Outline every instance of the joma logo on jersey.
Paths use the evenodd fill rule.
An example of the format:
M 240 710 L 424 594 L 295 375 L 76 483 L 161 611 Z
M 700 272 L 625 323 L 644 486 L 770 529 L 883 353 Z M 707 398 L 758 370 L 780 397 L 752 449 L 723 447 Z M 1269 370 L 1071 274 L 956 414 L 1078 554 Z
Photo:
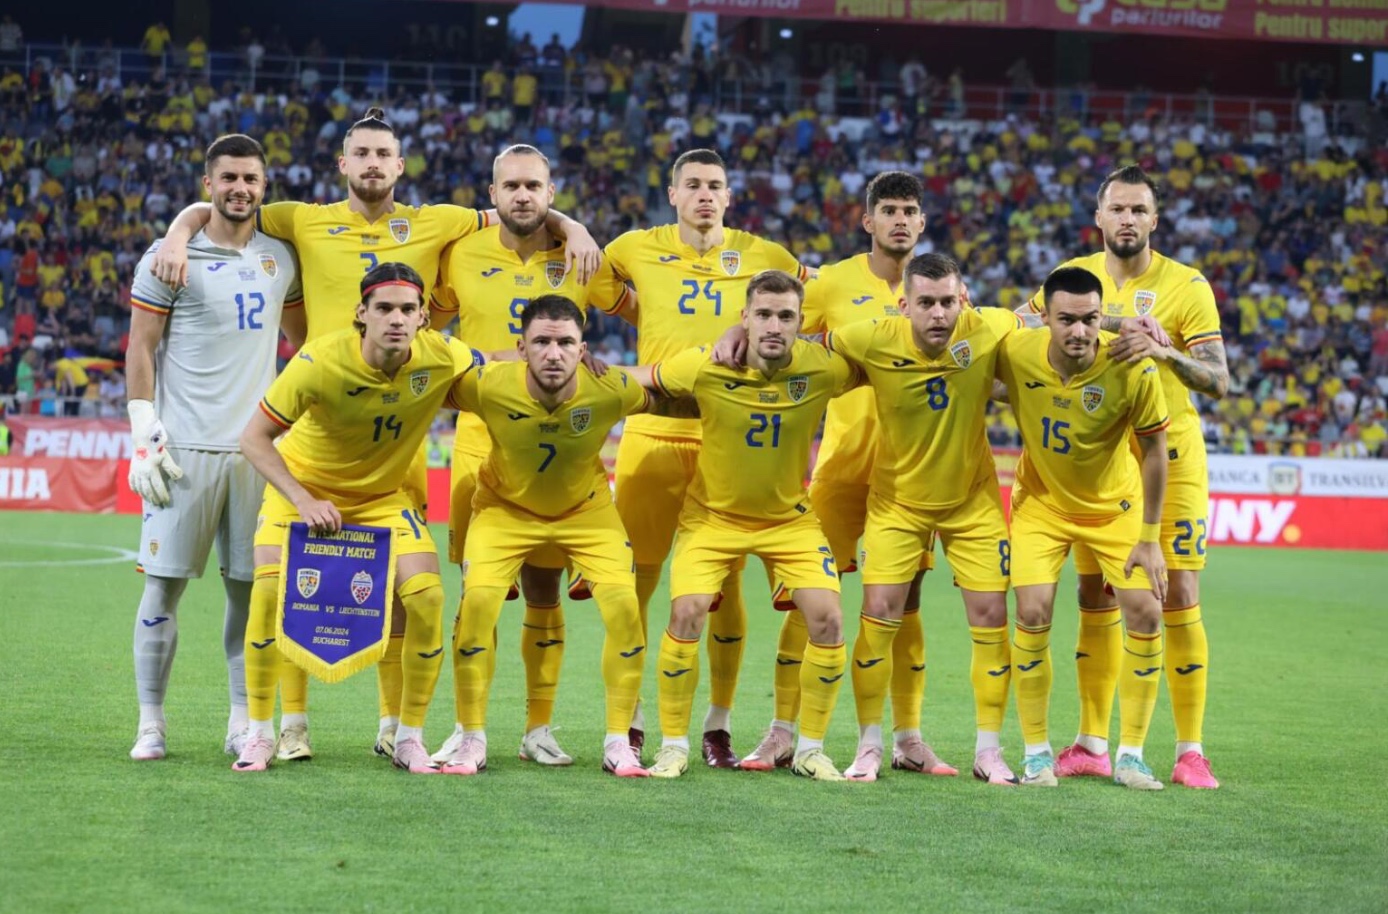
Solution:
M 969 367 L 971 363 L 971 348 L 968 341 L 964 340 L 953 345 L 950 349 L 950 353 L 956 363 L 961 369 L 965 369 Z
M 479 274 L 484 278 L 488 278 L 502 272 L 502 268 L 498 267 L 493 267 L 483 271 Z
M 1082 393 L 1082 406 L 1088 412 L 1092 413 L 1099 409 L 1103 401 L 1105 392 L 1103 387 L 1095 385 L 1090 385 L 1083 388 Z
M 356 573 L 351 580 L 350 588 L 353 598 L 359 605 L 364 603 L 372 594 L 374 587 L 373 579 L 369 573 L 363 570 Z
M 419 371 L 411 374 L 409 380 L 411 392 L 417 397 L 422 395 L 428 387 L 430 379 L 430 373 L 427 371 Z
M 727 275 L 735 275 L 739 272 L 740 266 L 740 251 L 723 251 L 720 256 L 720 262 L 722 267 Z
M 809 378 L 806 376 L 795 376 L 788 379 L 787 384 L 787 392 L 792 402 L 800 402 L 808 394 L 809 384 Z
M 861 305 L 873 299 L 873 295 L 864 295 L 859 297 L 852 299 L 852 304 L 857 305 Z
M 580 434 L 586 431 L 589 427 L 591 423 L 591 408 L 586 407 L 572 409 L 570 413 L 570 420 L 571 426 L 574 432 Z
M 391 219 L 388 224 L 389 230 L 397 243 L 404 244 L 409 240 L 411 232 L 411 225 L 409 219 Z
M 260 268 L 271 278 L 276 277 L 278 268 L 275 257 L 269 253 L 262 253 L 259 257 Z
M 561 261 L 550 261 L 545 264 L 545 276 L 546 280 L 552 289 L 558 289 L 562 284 L 566 275 L 565 270 L 565 264 Z
M 305 599 L 311 598 L 318 590 L 321 579 L 321 575 L 318 569 L 304 568 L 298 570 L 296 582 L 297 589 L 301 597 Z
M 1148 315 L 1154 308 L 1157 296 L 1155 291 L 1145 290 L 1139 290 L 1134 293 L 1134 306 L 1138 315 Z

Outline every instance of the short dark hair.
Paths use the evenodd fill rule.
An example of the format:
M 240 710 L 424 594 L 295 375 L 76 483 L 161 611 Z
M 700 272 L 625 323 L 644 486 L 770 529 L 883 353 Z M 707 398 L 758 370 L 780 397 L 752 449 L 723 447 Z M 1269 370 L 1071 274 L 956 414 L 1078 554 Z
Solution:
M 692 149 L 685 152 L 678 157 L 672 167 L 671 174 L 671 185 L 676 184 L 681 170 L 686 164 L 700 164 L 717 166 L 727 173 L 726 163 L 719 153 L 710 149 Z
M 408 284 L 415 287 L 419 292 L 421 304 L 424 298 L 424 283 L 417 271 L 408 265 L 400 262 L 383 262 L 374 267 L 364 275 L 360 283 L 360 303 L 365 305 L 372 288 L 384 284 Z M 365 323 L 354 318 L 352 324 L 359 334 L 365 333 Z
M 388 132 L 399 141 L 395 130 L 384 118 L 384 110 L 378 106 L 373 106 L 368 108 L 363 117 L 352 124 L 345 133 L 343 142 L 344 150 L 353 133 L 360 129 L 378 130 Z
M 1159 210 L 1162 200 L 1161 186 L 1137 164 L 1129 164 L 1113 171 L 1106 175 L 1100 186 L 1096 195 L 1096 208 L 1102 209 L 1105 196 L 1110 186 L 1115 183 L 1134 185 L 1145 184 L 1153 195 L 1154 204 Z
M 951 276 L 962 277 L 960 266 L 955 259 L 946 254 L 934 252 L 914 256 L 908 263 L 904 275 L 904 281 L 908 281 L 913 276 L 934 280 L 941 280 Z
M 534 320 L 540 319 L 558 321 L 573 321 L 581 333 L 585 327 L 586 321 L 584 313 L 574 301 L 566 296 L 557 294 L 546 294 L 532 299 L 522 308 L 520 319 L 522 337 Z
M 919 179 L 905 171 L 886 171 L 875 176 L 867 185 L 866 205 L 870 214 L 880 200 L 913 200 L 919 205 L 923 203 L 924 189 Z
M 1062 267 L 1055 270 L 1048 276 L 1043 284 L 1042 291 L 1044 304 L 1048 308 L 1053 296 L 1059 292 L 1083 296 L 1091 293 L 1099 296 L 1102 302 L 1103 288 L 1100 278 L 1092 272 L 1082 267 Z
M 242 134 L 227 134 L 219 137 L 207 148 L 205 158 L 205 172 L 211 175 L 214 161 L 222 157 L 255 158 L 259 160 L 263 168 L 267 166 L 266 156 L 262 145 L 252 137 Z
M 799 302 L 803 305 L 804 297 L 804 285 L 794 276 L 781 270 L 764 270 L 754 275 L 749 282 L 746 289 L 746 303 L 750 305 L 755 294 L 759 292 L 771 294 L 795 293 Z
M 544 153 L 533 145 L 525 144 L 513 144 L 501 150 L 494 158 L 492 168 L 494 176 L 497 166 L 504 157 L 519 155 L 532 155 L 537 157 L 543 162 L 547 169 L 550 168 L 550 161 Z

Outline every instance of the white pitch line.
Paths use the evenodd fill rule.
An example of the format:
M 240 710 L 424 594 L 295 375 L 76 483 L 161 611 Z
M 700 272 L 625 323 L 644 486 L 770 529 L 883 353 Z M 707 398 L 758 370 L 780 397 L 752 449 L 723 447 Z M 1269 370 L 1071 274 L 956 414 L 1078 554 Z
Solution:
M 19 546 L 36 546 L 75 550 L 104 551 L 112 553 L 106 557 L 85 559 L 17 561 L 0 561 L 0 568 L 13 567 L 58 567 L 104 565 L 138 560 L 138 552 L 123 548 L 101 544 L 61 542 L 38 542 L 28 541 L 21 543 L 9 541 L 0 543 L 0 547 Z

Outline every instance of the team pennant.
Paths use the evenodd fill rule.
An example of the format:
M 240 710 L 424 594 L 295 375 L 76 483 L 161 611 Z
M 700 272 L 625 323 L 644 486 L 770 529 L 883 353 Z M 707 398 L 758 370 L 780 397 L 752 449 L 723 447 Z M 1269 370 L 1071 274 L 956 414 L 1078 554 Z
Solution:
M 278 644 L 283 656 L 324 682 L 339 682 L 381 660 L 387 645 L 394 571 L 390 528 L 345 525 L 337 534 L 313 535 L 304 522 L 291 523 L 280 570 Z

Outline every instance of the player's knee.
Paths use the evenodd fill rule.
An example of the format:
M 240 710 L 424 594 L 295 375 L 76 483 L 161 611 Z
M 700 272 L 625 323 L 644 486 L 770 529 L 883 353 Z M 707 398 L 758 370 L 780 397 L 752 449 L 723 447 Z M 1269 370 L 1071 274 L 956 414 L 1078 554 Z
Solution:
M 1174 569 L 1170 569 L 1168 580 L 1168 588 L 1165 606 L 1174 609 L 1182 609 L 1194 606 L 1199 603 L 1199 576 L 1197 571 Z
M 560 601 L 560 589 L 561 569 L 539 568 L 524 564 L 521 571 L 520 578 L 522 592 L 527 603 L 535 605 L 546 606 L 558 605 Z
M 1116 599 L 1106 588 L 1105 581 L 1102 574 L 1087 575 L 1083 574 L 1077 576 L 1077 600 L 1080 607 L 1086 609 L 1104 609 L 1113 607 L 1117 605 Z
M 814 615 L 814 618 L 806 618 L 809 639 L 817 644 L 826 645 L 840 644 L 843 640 L 842 614 L 838 607 L 830 607 Z
M 1017 601 L 1016 618 L 1017 624 L 1029 628 L 1038 628 L 1050 625 L 1052 616 L 1053 607 L 1044 601 L 1023 599 L 1019 594 Z
M 899 619 L 903 614 L 907 604 L 907 591 L 897 587 L 880 587 L 870 586 L 865 588 L 862 612 L 880 619 Z
M 993 628 L 1004 627 L 1007 623 L 1007 604 L 1005 592 L 970 592 L 966 598 L 966 613 L 970 625 L 980 627 Z
M 397 631 L 395 623 L 398 617 L 400 623 L 398 631 L 403 631 L 406 617 L 412 624 L 417 620 L 425 624 L 432 622 L 439 623 L 442 612 L 444 597 L 440 576 L 435 572 L 423 572 L 413 575 L 397 586 L 397 603 L 393 606 L 392 621 L 392 631 Z
M 712 595 L 700 595 L 678 597 L 672 604 L 669 628 L 670 634 L 676 638 L 685 639 L 694 639 L 701 635 L 712 601 Z
M 1122 609 L 1125 627 L 1131 632 L 1141 634 L 1156 633 L 1160 629 L 1162 605 L 1149 590 L 1126 590 L 1120 592 L 1119 602 Z

